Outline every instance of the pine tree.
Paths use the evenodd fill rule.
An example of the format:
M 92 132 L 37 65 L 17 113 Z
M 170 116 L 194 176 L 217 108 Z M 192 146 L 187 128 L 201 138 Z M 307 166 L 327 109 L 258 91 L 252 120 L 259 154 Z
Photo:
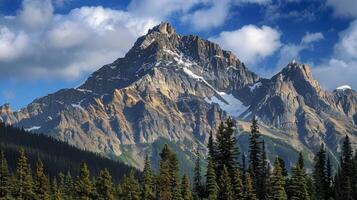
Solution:
M 160 154 L 161 159 L 160 162 L 160 166 L 158 179 L 157 181 L 158 195 L 157 195 L 160 200 L 168 200 L 172 198 L 172 190 L 173 192 L 172 184 L 173 180 L 172 175 L 173 171 L 170 162 L 173 153 L 166 143 L 165 144 Z
M 179 163 L 176 154 L 172 153 L 169 159 L 169 171 L 171 179 L 171 186 L 172 200 L 180 200 L 182 199 L 181 195 L 180 184 L 179 165 Z
M 288 188 L 289 195 L 289 199 L 292 200 L 309 200 L 310 198 L 308 192 L 308 191 L 305 172 L 300 168 L 301 164 L 299 161 L 296 166 L 294 166 L 292 170 L 292 174 L 291 181 Z
M 59 186 L 57 183 L 57 179 L 55 178 L 54 178 L 52 183 L 51 192 L 52 193 L 51 197 L 52 195 L 51 199 L 54 200 L 64 200 L 64 198 Z
M 64 179 L 64 185 L 60 187 L 64 189 L 63 190 L 62 192 L 65 200 L 69 200 L 73 199 L 74 193 L 73 187 L 74 189 L 74 183 L 70 172 L 67 172 L 67 173 Z
M 216 159 L 217 169 L 216 174 L 221 175 L 219 174 L 223 167 L 224 166 L 226 166 L 227 170 L 231 173 L 230 175 L 232 178 L 234 171 L 233 173 L 235 166 L 236 168 L 236 161 L 238 157 L 239 153 L 239 150 L 237 146 L 236 148 L 236 139 L 234 135 L 235 130 L 233 120 L 230 118 L 228 118 L 225 123 L 226 124 L 221 123 L 218 130 L 217 135 L 216 141 L 217 145 L 216 150 Z
M 327 185 L 326 187 L 328 192 L 327 194 L 327 198 L 330 199 L 332 199 L 334 195 L 333 192 L 333 182 L 332 171 L 332 167 L 329 155 L 327 158 L 326 169 L 327 170 L 326 173 L 327 177 L 326 181 Z
M 342 146 L 342 157 L 341 170 L 342 182 L 341 189 L 342 194 L 341 198 L 348 200 L 352 199 L 352 195 L 353 193 L 352 189 L 354 172 L 353 171 L 353 154 L 351 144 L 348 136 L 346 135 L 345 139 Z
M 194 194 L 197 198 L 201 198 L 202 192 L 201 169 L 201 158 L 199 150 L 199 146 L 198 146 L 195 153 L 196 154 L 196 158 L 194 172 L 194 185 L 193 190 Z
M 15 194 L 14 194 L 17 199 L 27 199 L 25 200 L 31 199 L 35 199 L 35 195 L 33 191 L 33 181 L 30 166 L 26 157 L 24 149 L 20 149 L 19 152 L 20 155 L 17 163 L 16 176 L 16 183 Z
M 322 143 L 320 149 L 317 153 L 314 160 L 315 160 L 313 172 L 313 186 L 314 190 L 313 199 L 318 200 L 323 200 L 327 199 L 326 195 L 328 191 L 327 190 L 327 181 L 326 162 L 326 154 L 325 149 L 323 144 Z
M 243 184 L 242 182 L 240 170 L 237 167 L 235 170 L 234 176 L 232 178 L 232 184 L 234 200 L 242 200 L 244 199 L 243 190 Z
M 282 175 L 285 177 L 289 176 L 288 175 L 288 171 L 287 171 L 284 159 L 280 158 L 282 157 L 277 157 L 278 161 L 279 161 L 282 172 Z
M 93 187 L 92 183 L 90 179 L 90 172 L 86 164 L 87 163 L 82 162 L 80 166 L 80 170 L 79 175 L 75 184 L 76 197 L 79 199 L 84 200 L 88 200 L 91 198 L 93 191 Z
M 265 149 L 265 143 L 263 139 L 262 144 L 262 150 L 261 157 L 260 162 L 261 160 L 260 166 L 259 179 L 259 189 L 257 192 L 258 199 L 264 200 L 268 199 L 268 184 L 269 178 L 270 168 L 267 157 Z
M 10 198 L 11 192 L 10 172 L 9 171 L 7 161 L 6 159 L 3 151 L 1 151 L 0 154 L 0 199 L 5 199 Z
M 275 200 L 286 200 L 287 198 L 287 196 L 284 188 L 285 186 L 285 181 L 282 173 L 282 169 L 280 165 L 281 162 L 277 158 L 274 163 L 274 168 L 273 172 L 271 176 L 271 190 L 270 199 Z
M 300 169 L 304 170 L 305 167 L 304 164 L 305 166 L 304 162 L 304 158 L 302 152 L 299 152 L 298 163 L 298 164 L 300 168 Z
M 193 197 L 191 192 L 190 187 L 188 176 L 184 175 L 182 178 L 181 185 L 181 192 L 182 200 L 193 200 Z
M 208 147 L 208 156 L 214 159 L 216 158 L 216 149 L 215 142 L 214 140 L 212 131 L 210 131 L 208 142 L 207 149 Z
M 108 170 L 106 169 L 105 169 L 101 171 L 99 176 L 97 179 L 95 187 L 96 187 L 96 191 L 97 197 L 96 199 L 101 200 L 113 200 L 114 198 L 114 190 L 112 180 L 112 178 Z
M 215 171 L 215 165 L 213 160 L 210 156 L 208 159 L 208 163 L 206 177 L 206 189 L 208 200 L 215 200 L 217 199 L 218 191 L 219 189 L 216 181 L 217 179 Z
M 134 171 L 130 172 L 128 176 L 125 175 L 122 181 L 121 186 L 121 198 L 119 199 L 128 200 L 141 200 L 140 193 L 140 186 L 138 182 L 135 178 L 134 175 Z M 159 199 L 161 199 L 160 197 Z
M 49 180 L 46 176 L 44 172 L 44 168 L 43 164 L 41 160 L 38 160 L 36 165 L 35 182 L 35 192 L 36 196 L 42 200 L 46 200 L 50 199 L 50 194 L 49 196 L 50 189 L 50 185 Z
M 154 177 L 153 172 L 151 168 L 150 161 L 148 155 L 146 155 L 144 169 L 142 173 L 142 199 L 145 200 L 153 200 L 154 198 Z
M 261 160 L 261 153 L 262 155 L 261 145 L 259 140 L 260 134 L 259 129 L 258 122 L 255 116 L 254 116 L 252 120 L 251 131 L 249 146 L 249 172 L 253 181 L 253 186 L 255 190 L 258 190 L 259 186 L 259 181 L 261 170 L 260 166 L 261 166 L 262 161 Z
M 247 174 L 246 178 L 246 182 L 244 192 L 244 200 L 257 200 L 256 194 L 253 186 L 253 181 L 250 175 L 251 174 Z
M 229 176 L 228 170 L 226 166 L 224 165 L 222 169 L 222 171 L 219 180 L 219 189 L 220 187 L 219 194 L 217 200 L 233 200 L 234 197 L 233 190 L 231 182 L 231 178 Z

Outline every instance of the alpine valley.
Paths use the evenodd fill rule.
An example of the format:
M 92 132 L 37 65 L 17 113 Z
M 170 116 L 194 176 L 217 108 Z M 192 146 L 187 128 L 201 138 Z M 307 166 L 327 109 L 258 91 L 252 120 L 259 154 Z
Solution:
M 349 87 L 341 87 L 332 92 L 324 91 L 313 77 L 310 66 L 293 61 L 270 79 L 262 78 L 247 68 L 242 61 L 230 52 L 222 49 L 217 44 L 193 35 L 179 35 L 169 23 L 162 23 L 150 30 L 146 35 L 139 38 L 123 58 L 119 58 L 112 63 L 104 66 L 94 73 L 78 88 L 63 89 L 35 100 L 25 107 L 14 113 L 7 104 L 0 107 L 0 121 L 34 132 L 46 134 L 82 149 L 100 153 L 114 159 L 118 159 L 141 169 L 144 164 L 144 157 L 149 152 L 152 156 L 152 163 L 157 163 L 158 154 L 165 142 L 173 147 L 181 160 L 185 160 L 183 167 L 192 167 L 193 148 L 200 144 L 203 153 L 207 152 L 206 145 L 211 130 L 214 134 L 220 122 L 231 116 L 236 123 L 238 141 L 241 152 L 246 152 L 248 148 L 250 122 L 253 116 L 257 117 L 270 160 L 279 155 L 290 166 L 296 161 L 299 150 L 303 152 L 306 160 L 311 162 L 321 143 L 324 144 L 333 162 L 337 161 L 343 138 L 348 135 L 353 145 L 357 145 L 357 93 Z

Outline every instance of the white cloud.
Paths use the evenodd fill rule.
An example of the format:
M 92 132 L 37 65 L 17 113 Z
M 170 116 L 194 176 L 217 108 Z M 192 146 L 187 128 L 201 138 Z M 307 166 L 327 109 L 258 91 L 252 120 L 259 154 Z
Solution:
M 127 11 L 110 9 L 101 7 L 83 7 L 71 10 L 68 14 L 61 15 L 52 13 L 53 11 L 52 5 L 43 7 L 38 4 L 38 0 L 24 0 L 22 10 L 18 12 L 17 16 L 0 18 L 0 23 L 4 24 L 0 28 L 0 75 L 4 76 L 17 77 L 21 76 L 27 78 L 64 78 L 68 79 L 77 78 L 85 72 L 91 72 L 97 69 L 103 65 L 111 62 L 125 54 L 133 44 L 138 37 L 146 33 L 148 29 L 159 23 L 156 19 L 148 17 L 138 17 Z M 25 22 L 23 18 L 28 13 L 37 12 L 42 13 L 47 13 L 47 21 L 41 21 L 35 17 Z M 47 11 L 43 10 L 46 7 Z
M 19 11 L 18 16 L 19 20 L 29 27 L 36 28 L 46 25 L 51 20 L 53 13 L 53 7 L 51 1 L 47 0 L 23 0 L 22 5 L 22 9 Z
M 240 29 L 232 31 L 225 31 L 220 33 L 218 37 L 214 37 L 209 39 L 218 43 L 225 49 L 233 51 L 243 62 L 250 64 L 257 63 L 261 59 L 271 55 L 280 48 L 281 44 L 280 39 L 281 33 L 277 30 L 267 26 L 258 27 L 253 25 L 246 25 Z
M 357 77 L 356 79 L 357 71 L 357 19 L 350 24 L 348 28 L 340 33 L 338 42 L 335 44 L 333 56 L 330 59 L 316 67 L 314 70 L 316 78 L 319 80 L 326 89 L 333 89 L 340 85 L 348 84 L 352 86 L 357 90 Z
M 324 37 L 322 33 L 320 32 L 316 32 L 318 33 L 306 33 L 304 37 L 302 38 L 301 43 L 306 44 L 317 41 L 323 39 L 324 39 Z
M 206 30 L 215 27 L 217 27 L 223 24 L 228 15 L 230 7 L 230 1 L 228 0 L 223 0 L 219 1 L 212 1 L 208 7 L 207 8 L 198 10 L 193 12 L 194 13 L 187 14 L 182 17 L 182 21 L 189 24 L 196 30 Z
M 357 17 L 357 1 L 355 0 L 327 0 L 326 3 L 328 6 L 332 7 L 336 16 L 349 17 Z
M 26 47 L 27 47 L 28 43 L 28 37 L 24 32 L 20 31 L 17 33 L 15 33 L 11 31 L 6 27 L 0 27 L 0 62 L 3 61 L 3 62 L 10 61 L 17 58 L 23 54 Z
M 130 12 L 137 14 L 135 15 L 149 16 L 153 16 L 159 18 L 164 18 L 172 14 L 173 13 L 186 13 L 194 6 L 198 4 L 203 3 L 209 0 L 132 0 L 128 8 Z

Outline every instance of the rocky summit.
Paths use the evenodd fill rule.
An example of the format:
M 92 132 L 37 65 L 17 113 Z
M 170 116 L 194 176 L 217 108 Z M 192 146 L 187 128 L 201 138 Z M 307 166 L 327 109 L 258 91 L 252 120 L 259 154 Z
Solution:
M 49 135 L 80 148 L 100 153 L 115 159 L 119 158 L 136 167 L 142 167 L 145 154 L 149 152 L 157 152 L 163 143 L 170 143 L 180 154 L 180 159 L 190 160 L 192 153 L 192 147 L 198 144 L 204 146 L 208 139 L 209 132 L 216 129 L 220 122 L 231 116 L 237 122 L 239 142 L 241 151 L 246 151 L 250 121 L 253 116 L 258 117 L 270 157 L 278 155 L 291 162 L 295 162 L 297 151 L 303 151 L 307 160 L 312 160 L 312 155 L 321 143 L 325 144 L 331 156 L 335 159 L 340 150 L 340 141 L 345 135 L 349 135 L 352 143 L 357 145 L 357 93 L 351 88 L 337 89 L 331 93 L 323 90 L 313 76 L 309 66 L 293 61 L 271 79 L 265 79 L 250 71 L 232 52 L 221 49 L 217 44 L 193 35 L 179 35 L 169 23 L 162 23 L 150 30 L 146 35 L 139 38 L 123 58 L 119 58 L 112 63 L 104 66 L 95 72 L 78 88 L 64 89 L 37 99 L 19 111 L 12 112 L 8 104 L 0 107 L 0 120 L 32 131 Z

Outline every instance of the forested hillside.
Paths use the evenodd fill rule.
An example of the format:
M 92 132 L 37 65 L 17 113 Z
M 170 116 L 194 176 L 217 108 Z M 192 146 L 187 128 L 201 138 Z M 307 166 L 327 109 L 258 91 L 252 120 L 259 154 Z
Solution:
M 101 169 L 107 168 L 113 176 L 114 180 L 118 180 L 132 168 L 124 164 L 104 157 L 98 154 L 81 150 L 75 147 L 71 146 L 64 142 L 62 142 L 41 134 L 36 134 L 25 131 L 22 129 L 12 127 L 1 123 L 0 126 L 0 148 L 5 154 L 11 171 L 14 171 L 16 166 L 17 160 L 19 156 L 19 149 L 24 149 L 27 157 L 31 166 L 34 166 L 38 159 L 42 160 L 42 161 L 46 167 L 46 173 L 51 176 L 57 175 L 59 172 L 75 174 L 79 173 L 79 166 L 82 161 L 84 161 L 92 172 L 97 175 Z
M 29 153 L 29 160 L 23 148 L 19 150 L 19 156 L 13 157 L 0 152 L 0 199 L 51 199 L 58 200 L 62 199 L 105 200 L 204 200 L 289 200 L 350 200 L 357 199 L 357 154 L 351 145 L 348 135 L 346 136 L 342 145 L 342 153 L 338 169 L 333 171 L 330 160 L 323 144 L 315 155 L 312 173 L 306 171 L 303 157 L 301 152 L 291 170 L 287 170 L 283 159 L 276 157 L 274 164 L 269 163 L 266 156 L 264 141 L 261 137 L 257 120 L 253 118 L 249 143 L 249 153 L 247 160 L 241 158 L 237 145 L 237 140 L 234 133 L 236 129 L 232 120 L 228 119 L 225 123 L 221 123 L 217 131 L 216 137 L 211 133 L 207 146 L 209 150 L 207 170 L 202 171 L 200 150 L 196 148 L 196 157 L 193 180 L 191 185 L 186 171 L 180 171 L 179 161 L 175 152 L 168 145 L 164 145 L 160 155 L 158 172 L 152 170 L 147 154 L 144 169 L 140 174 L 135 175 L 134 171 L 127 173 L 118 184 L 112 181 L 119 176 L 111 174 L 111 167 L 110 163 L 100 163 L 99 157 L 86 160 L 79 157 L 75 158 L 86 161 L 81 163 L 79 172 L 73 176 L 60 173 L 53 176 L 48 176 L 46 171 L 53 171 L 52 167 L 57 168 L 48 161 L 49 165 L 44 165 L 40 159 L 51 159 L 44 157 L 34 158 L 34 148 L 28 147 Z M 85 162 L 92 163 L 96 158 L 97 167 L 92 169 L 98 170 L 102 167 L 99 175 L 93 174 Z M 2 126 L 2 130 L 9 138 L 8 131 L 12 130 L 15 134 L 22 134 L 20 130 Z M 7 160 L 13 161 L 16 157 L 16 167 L 9 171 Z M 6 146 L 7 153 L 16 148 Z M 36 161 L 35 169 L 28 163 Z M 30 143 L 36 143 L 34 139 Z M 53 140 L 51 144 L 57 144 Z M 85 157 L 85 152 L 81 152 Z M 30 136 L 35 138 L 39 136 Z

